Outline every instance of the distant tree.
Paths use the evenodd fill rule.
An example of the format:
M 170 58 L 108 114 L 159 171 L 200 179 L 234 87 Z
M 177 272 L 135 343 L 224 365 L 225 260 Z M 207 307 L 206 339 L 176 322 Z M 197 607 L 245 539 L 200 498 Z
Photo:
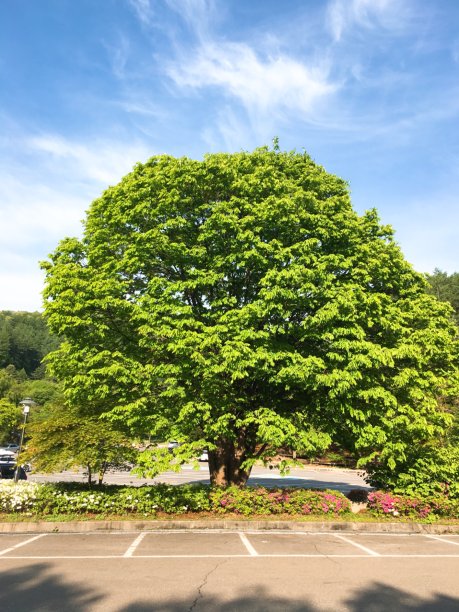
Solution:
M 459 325 L 459 273 L 456 272 L 449 275 L 437 268 L 436 268 L 432 274 L 427 275 L 428 284 L 428 289 L 430 293 L 440 300 L 449 302 L 452 306 L 454 310 L 454 316 L 455 320 Z
M 381 226 L 374 210 L 359 216 L 352 208 L 346 182 L 325 172 L 306 154 L 279 152 L 260 149 L 250 153 L 208 155 L 203 161 L 159 156 L 137 165 L 133 172 L 95 201 L 88 212 L 83 240 L 65 239 L 46 264 L 46 314 L 53 333 L 67 339 L 49 358 L 53 374 L 63 381 L 66 398 L 78 404 L 88 401 L 96 413 L 135 430 L 151 431 L 154 436 L 184 442 L 175 452 L 175 460 L 186 461 L 208 447 L 211 480 L 215 485 L 244 484 L 256 460 L 271 458 L 282 445 L 302 453 L 320 452 L 333 441 L 354 449 L 366 462 L 375 459 L 393 469 L 415 447 L 445 432 L 451 417 L 438 407 L 437 396 L 451 393 L 457 378 L 456 331 L 449 306 L 426 294 L 426 282 L 404 259 L 389 227 Z M 141 455 L 143 473 L 153 474 L 167 466 L 166 455 L 161 449 Z
M 22 420 L 22 411 L 19 407 L 5 399 L 0 399 L 0 445 L 8 443 L 16 439 L 16 432 Z
M 37 312 L 33 313 L 23 312 L 0 311 L 0 367 L 12 365 L 18 370 L 24 370 L 29 377 L 38 371 L 44 376 L 44 372 L 40 366 L 43 359 L 46 354 L 57 347 L 59 343 L 58 339 L 50 335 L 42 315 Z
M 45 409 L 38 410 L 33 416 L 27 428 L 28 438 L 26 451 L 22 456 L 22 460 L 31 462 L 35 471 L 49 473 L 74 468 L 85 468 L 88 475 L 88 484 L 92 483 L 95 477 L 100 485 L 108 468 L 126 466 L 126 464 L 136 460 L 137 452 L 130 440 L 110 423 L 101 420 L 94 416 L 89 416 L 60 402 L 50 403 Z

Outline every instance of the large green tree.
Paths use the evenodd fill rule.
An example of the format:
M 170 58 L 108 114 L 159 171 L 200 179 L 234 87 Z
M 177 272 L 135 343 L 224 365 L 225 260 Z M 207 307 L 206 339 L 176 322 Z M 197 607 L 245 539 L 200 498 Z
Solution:
M 49 358 L 53 373 L 63 381 L 68 401 L 90 405 L 98 412 L 138 432 L 143 430 L 163 439 L 173 438 L 185 443 L 175 451 L 179 462 L 208 447 L 211 479 L 214 484 L 244 484 L 256 459 L 270 458 L 281 445 L 307 452 L 324 449 L 333 441 L 352 449 L 362 457 L 395 466 L 414 444 L 422 444 L 445 431 L 450 416 L 438 407 L 437 396 L 447 396 L 456 377 L 455 327 L 451 322 L 450 307 L 427 295 L 425 281 L 404 259 L 388 227 L 381 225 L 374 209 L 360 216 L 352 208 L 347 184 L 314 163 L 308 155 L 263 148 L 250 153 L 208 155 L 201 161 L 160 155 L 137 167 L 117 185 L 106 190 L 89 208 L 83 239 L 64 239 L 44 267 L 46 271 L 46 314 L 52 331 L 67 339 Z M 152 450 L 143 454 L 142 469 L 151 474 L 165 467 L 164 452 Z

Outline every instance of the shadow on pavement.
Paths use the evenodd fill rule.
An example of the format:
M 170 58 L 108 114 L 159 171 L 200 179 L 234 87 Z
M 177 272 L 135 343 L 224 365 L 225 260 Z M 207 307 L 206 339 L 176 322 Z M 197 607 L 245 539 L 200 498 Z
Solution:
M 375 583 L 369 588 L 364 588 L 352 598 L 343 602 L 343 609 L 353 612 L 386 612 L 389 610 L 395 612 L 451 612 L 459 610 L 459 599 L 447 596 L 437 593 L 433 598 L 425 599 L 395 588 L 383 583 Z
M 321 480 L 309 479 L 290 477 L 269 477 L 258 476 L 254 477 L 250 477 L 248 481 L 248 486 L 262 486 L 268 488 L 289 488 L 294 487 L 301 488 L 324 489 L 331 489 L 345 492 L 356 489 L 371 490 L 371 485 L 358 485 L 360 484 L 338 482 Z M 209 484 L 209 478 L 205 479 L 187 478 L 182 476 L 180 484 Z M 155 482 L 168 482 L 158 477 Z
M 66 612 L 93 609 L 101 602 L 102 596 L 95 593 L 90 589 L 76 583 L 74 584 L 65 583 L 56 572 L 51 570 L 49 565 L 45 563 L 40 563 L 13 570 L 1 571 L 0 590 L 0 611 L 5 612 L 40 611 L 57 611 L 65 610 Z
M 385 612 L 390 609 L 399 612 L 451 612 L 459 610 L 459 599 L 440 594 L 425 599 L 382 583 L 374 583 L 369 587 L 361 589 L 349 598 L 343 599 L 338 592 L 335 597 L 327 591 L 323 593 L 323 603 L 318 607 L 312 604 L 306 599 L 297 599 L 274 595 L 263 587 L 245 589 L 244 593 L 236 593 L 229 601 L 214 594 L 207 594 L 205 581 L 195 590 L 194 597 L 184 598 L 177 598 L 172 595 L 167 601 L 160 602 L 154 599 L 140 600 L 124 607 L 114 607 L 104 600 L 105 596 L 91 588 L 76 582 L 72 584 L 61 579 L 58 574 L 45 563 L 40 563 L 17 569 L 1 572 L 0 609 L 4 612 L 20 612 L 24 610 L 36 612 L 73 611 L 90 612 L 99 610 L 118 612 L 241 612 L 334 612 L 338 611 L 361 612 Z M 135 585 L 135 576 L 127 574 L 123 583 L 127 592 Z M 322 585 L 318 584 L 314 593 L 314 599 L 320 601 Z M 136 596 L 141 595 L 141 585 L 136 585 Z
M 254 589 L 250 595 L 244 594 L 237 596 L 229 601 L 225 601 L 216 596 L 208 596 L 200 592 L 193 602 L 174 600 L 162 604 L 153 602 L 135 603 L 127 607 L 122 608 L 119 612 L 216 612 L 339 612 L 343 611 L 352 612 L 386 612 L 391 610 L 395 612 L 457 612 L 459 608 L 459 599 L 437 594 L 433 599 L 424 599 L 381 583 L 376 583 L 369 588 L 360 592 L 350 600 L 338 600 L 333 604 L 325 604 L 328 597 L 324 597 L 324 604 L 317 607 L 311 604 L 306 600 L 296 600 L 289 598 L 272 596 L 265 588 Z

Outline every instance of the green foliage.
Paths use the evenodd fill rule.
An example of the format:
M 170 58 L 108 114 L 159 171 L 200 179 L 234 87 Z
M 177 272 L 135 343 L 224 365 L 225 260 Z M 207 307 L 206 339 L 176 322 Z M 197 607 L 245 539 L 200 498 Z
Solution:
M 17 483 L 12 480 L 0 480 L 0 512 L 5 513 L 12 513 L 21 512 L 32 513 L 37 507 L 37 496 L 41 488 L 39 484 L 32 482 L 21 481 Z
M 36 375 L 41 378 L 44 373 L 40 366 L 44 356 L 52 350 L 56 349 L 59 343 L 58 339 L 51 336 L 44 320 L 40 313 L 0 311 L 0 369 L 12 364 L 18 370 L 23 369 L 28 376 Z
M 395 468 L 391 468 L 387 463 L 377 461 L 367 466 L 368 481 L 373 487 L 388 489 L 396 493 L 405 494 L 413 496 L 429 496 L 441 494 L 446 494 L 452 499 L 459 499 L 459 444 L 447 444 L 446 446 L 440 447 L 429 445 L 425 447 L 416 447 L 406 454 L 406 460 L 397 464 Z
M 40 514 L 58 515 L 67 513 L 124 514 L 139 513 L 143 514 L 154 515 L 158 512 L 163 512 L 172 514 L 177 513 L 206 511 L 210 509 L 208 487 L 196 485 L 183 485 L 179 487 L 161 484 L 152 486 L 130 487 L 111 485 L 103 485 L 96 488 L 90 488 L 74 483 L 60 483 L 41 486 L 36 496 L 36 500 L 34 504 L 34 512 Z
M 67 339 L 49 358 L 50 369 L 62 382 L 69 403 L 92 406 L 92 410 L 135 432 L 151 433 L 157 439 L 177 439 L 184 444 L 171 456 L 175 466 L 195 456 L 198 449 L 208 448 L 212 483 L 243 485 L 256 459 L 270 459 L 281 445 L 305 454 L 322 453 L 333 441 L 361 457 L 363 463 L 376 457 L 392 469 L 404 461 L 410 449 L 444 433 L 452 418 L 438 406 L 437 397 L 452 395 L 457 383 L 456 331 L 449 306 L 426 294 L 426 282 L 404 259 L 389 228 L 381 225 L 374 209 L 360 217 L 352 208 L 346 183 L 315 164 L 307 154 L 280 152 L 276 142 L 274 151 L 263 148 L 250 153 L 207 155 L 203 161 L 159 156 L 139 165 L 115 187 L 110 187 L 90 206 L 83 239 L 65 239 L 43 266 L 46 272 L 46 315 L 53 333 Z M 143 454 L 141 466 L 144 474 L 155 474 L 167 457 L 161 449 Z
M 121 467 L 135 460 L 137 453 L 130 440 L 110 423 L 102 420 L 95 416 L 88 416 L 81 411 L 62 402 L 57 401 L 35 412 L 27 429 L 28 433 L 27 451 L 22 455 L 22 460 L 32 463 L 35 470 L 47 473 L 78 467 L 85 467 L 88 473 L 88 481 L 92 482 L 92 475 L 98 475 L 98 479 L 101 483 L 108 467 Z
M 446 301 L 450 303 L 454 310 L 454 316 L 456 323 L 459 323 L 459 273 L 455 272 L 450 275 L 436 268 L 431 275 L 426 275 L 429 286 L 428 287 L 429 292 L 441 301 Z
M 0 399 L 0 445 L 13 441 L 16 435 L 14 435 L 22 420 L 22 410 L 12 403 L 5 399 Z
M 154 515 L 160 512 L 171 514 L 179 514 L 191 512 L 210 512 L 218 514 L 265 515 L 279 514 L 300 515 L 328 515 L 332 516 L 345 515 L 350 511 L 350 504 L 344 495 L 335 491 L 319 491 L 299 489 L 277 489 L 269 490 L 261 487 L 240 489 L 236 487 L 214 489 L 204 485 L 185 485 L 177 486 L 161 484 L 152 486 L 130 487 L 111 485 L 104 485 L 94 488 L 75 483 L 42 484 L 28 483 L 15 488 L 11 483 L 0 483 L 0 510 L 4 512 L 19 511 L 42 515 L 81 514 L 135 514 Z

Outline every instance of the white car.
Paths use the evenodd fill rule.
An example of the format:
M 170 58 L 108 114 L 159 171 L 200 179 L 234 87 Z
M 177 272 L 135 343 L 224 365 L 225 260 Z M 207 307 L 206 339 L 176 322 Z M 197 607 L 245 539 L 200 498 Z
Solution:
M 3 452 L 10 452 L 14 454 L 18 452 L 19 452 L 19 447 L 18 445 L 13 443 L 10 443 L 2 447 L 0 447 L 0 450 L 3 454 Z

